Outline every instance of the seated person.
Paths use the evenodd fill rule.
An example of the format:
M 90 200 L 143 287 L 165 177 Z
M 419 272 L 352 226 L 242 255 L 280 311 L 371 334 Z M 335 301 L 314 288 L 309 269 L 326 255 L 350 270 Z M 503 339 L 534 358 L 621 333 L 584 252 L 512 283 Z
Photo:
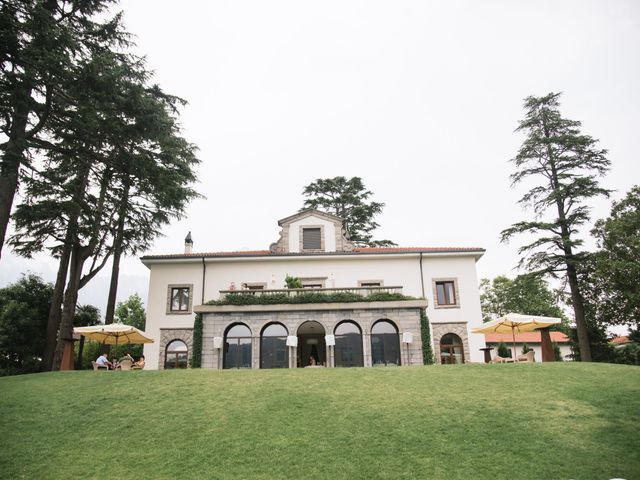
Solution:
M 133 364 L 134 360 L 133 358 L 128 351 L 125 355 L 118 360 L 118 363 L 120 363 L 124 360 L 130 360 Z
M 140 369 L 144 368 L 145 364 L 145 357 L 143 356 L 141 356 L 138 361 L 134 362 L 133 364 L 133 368 L 138 368 Z
M 106 353 L 102 353 L 96 360 L 96 364 L 100 366 L 107 366 L 107 368 L 112 368 L 114 367 L 112 363 L 108 360 L 107 355 Z

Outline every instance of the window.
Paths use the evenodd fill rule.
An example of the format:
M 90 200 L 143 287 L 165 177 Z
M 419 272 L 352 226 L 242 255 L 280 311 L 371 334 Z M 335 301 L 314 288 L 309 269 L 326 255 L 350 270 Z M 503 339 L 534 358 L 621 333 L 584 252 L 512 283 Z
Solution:
M 358 286 L 361 287 L 379 287 L 383 286 L 383 281 L 381 280 L 362 280 L 358 281 Z
M 373 325 L 371 333 L 371 348 L 372 362 L 373 366 L 400 365 L 400 344 L 398 331 L 395 325 L 390 320 L 380 320 Z
M 181 340 L 173 340 L 166 347 L 164 369 L 183 368 L 187 368 L 188 362 L 188 348 L 185 342 Z
M 167 303 L 167 313 L 180 314 L 187 314 L 191 313 L 192 305 L 192 284 L 176 284 L 168 286 Z
M 457 281 L 454 279 L 436 279 L 434 282 L 434 290 L 435 308 L 457 307 L 459 306 Z
M 227 331 L 225 335 L 223 369 L 240 368 L 251 368 L 251 345 L 252 341 L 250 328 L 243 324 L 233 324 Z
M 442 364 L 464 364 L 464 350 L 462 342 L 459 336 L 451 333 L 448 333 L 443 336 L 440 342 L 440 355 Z
M 310 289 L 319 288 L 325 288 L 326 277 L 315 277 L 313 278 L 309 277 L 307 278 L 299 278 L 304 288 Z
M 340 323 L 334 330 L 335 339 L 334 356 L 336 367 L 360 367 L 364 366 L 363 359 L 363 353 L 362 336 L 360 328 L 356 323 L 347 320 Z
M 321 228 L 317 227 L 312 228 L 303 228 L 303 250 L 321 250 Z
M 286 328 L 282 324 L 276 323 L 271 323 L 264 328 L 261 335 L 260 352 L 260 368 L 289 368 L 288 348 L 286 342 L 288 333 Z

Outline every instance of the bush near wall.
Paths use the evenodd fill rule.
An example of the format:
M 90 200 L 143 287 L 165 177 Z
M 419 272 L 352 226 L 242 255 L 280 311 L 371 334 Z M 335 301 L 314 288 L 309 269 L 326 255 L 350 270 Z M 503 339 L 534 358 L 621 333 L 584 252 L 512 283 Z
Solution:
M 243 293 L 227 294 L 223 299 L 217 301 L 213 300 L 206 303 L 208 305 L 260 305 L 283 304 L 332 303 L 359 302 L 393 301 L 406 300 L 415 300 L 415 298 L 397 293 L 389 293 L 383 292 L 375 293 L 365 296 L 348 292 L 340 292 L 328 294 L 316 292 L 301 292 L 294 295 L 290 295 L 286 293 L 263 294 Z
M 429 365 L 434 363 L 434 358 L 433 351 L 431 346 L 431 342 L 430 329 L 428 318 L 425 310 L 421 308 L 420 315 L 421 334 L 423 357 L 423 365 Z
M 512 356 L 512 352 L 511 351 L 506 345 L 504 342 L 500 342 L 498 346 L 498 348 L 497 352 L 499 356 L 504 358 L 508 358 Z
M 628 343 L 628 344 L 614 348 L 614 363 L 633 365 L 640 365 L 640 344 L 636 343 Z
M 192 357 L 190 363 L 191 368 L 201 368 L 202 352 L 202 337 L 203 325 L 202 314 L 197 314 L 194 321 L 193 336 Z

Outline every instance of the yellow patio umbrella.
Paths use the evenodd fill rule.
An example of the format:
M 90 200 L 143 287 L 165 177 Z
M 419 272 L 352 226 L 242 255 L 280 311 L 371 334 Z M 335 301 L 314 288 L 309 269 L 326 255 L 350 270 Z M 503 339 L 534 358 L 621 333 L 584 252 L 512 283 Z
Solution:
M 538 329 L 561 323 L 561 319 L 556 317 L 550 317 L 509 313 L 509 314 L 486 323 L 481 327 L 476 328 L 471 331 L 474 333 L 511 333 L 513 340 L 513 349 L 514 355 L 513 359 L 517 360 L 517 354 L 515 344 L 515 333 L 529 332 Z
M 135 344 L 154 343 L 153 339 L 147 337 L 144 332 L 135 327 L 119 323 L 112 323 L 114 324 L 87 326 L 85 327 L 78 327 L 74 328 L 74 334 L 79 334 L 89 339 L 94 340 L 103 344 L 114 345 L 117 347 L 118 344 Z

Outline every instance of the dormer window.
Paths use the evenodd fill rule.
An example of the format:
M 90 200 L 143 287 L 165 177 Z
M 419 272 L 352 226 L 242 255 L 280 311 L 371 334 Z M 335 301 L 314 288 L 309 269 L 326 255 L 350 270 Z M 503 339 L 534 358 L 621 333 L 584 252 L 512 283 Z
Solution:
M 343 230 L 343 218 L 331 214 L 312 209 L 308 209 L 278 221 L 278 225 L 282 227 L 278 241 L 270 245 L 269 250 L 275 254 L 299 253 L 306 254 L 311 254 L 331 252 L 351 252 L 354 248 L 353 244 L 345 238 Z
M 324 251 L 323 232 L 322 226 L 311 226 L 307 227 L 301 227 L 302 251 Z

